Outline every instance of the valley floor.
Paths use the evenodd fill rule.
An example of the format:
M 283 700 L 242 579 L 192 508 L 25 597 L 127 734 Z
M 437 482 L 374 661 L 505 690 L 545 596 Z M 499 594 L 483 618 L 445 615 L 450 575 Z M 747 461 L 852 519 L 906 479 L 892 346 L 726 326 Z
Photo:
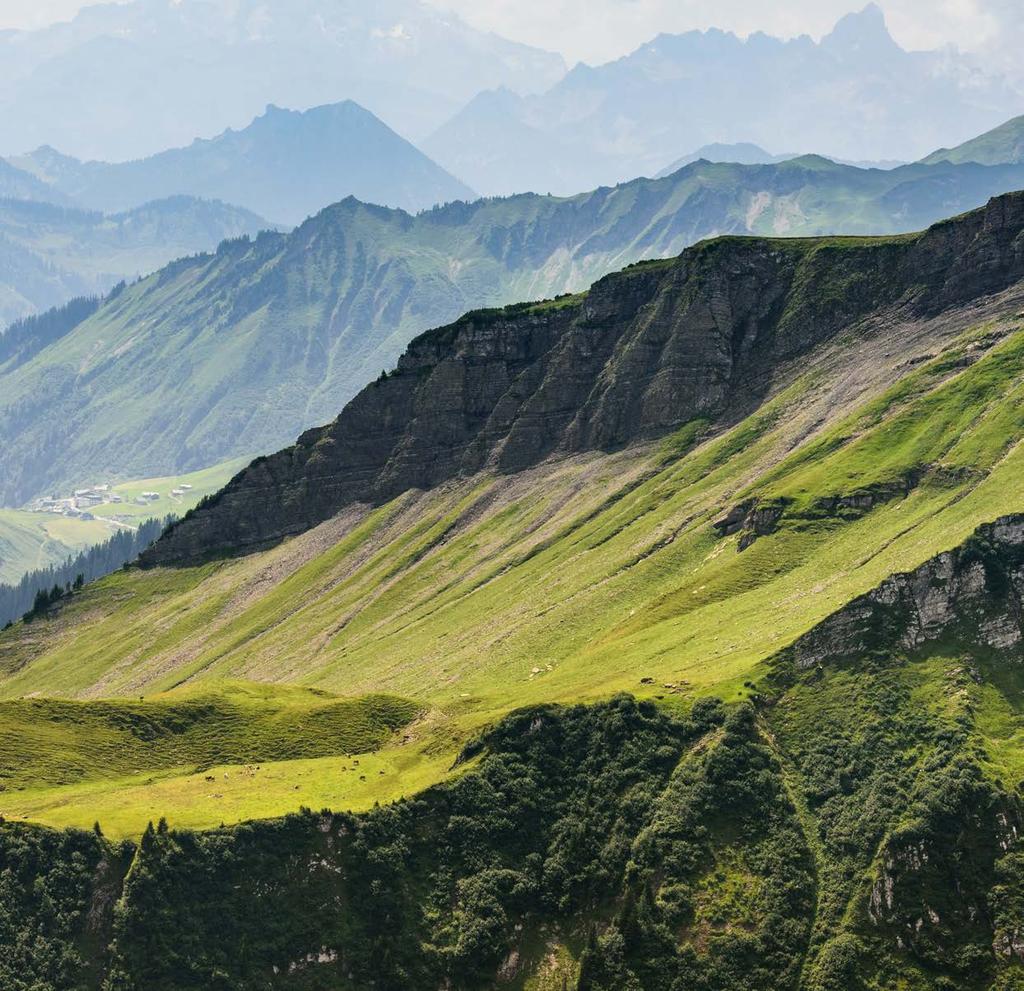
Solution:
M 26 573 L 60 564 L 89 547 L 103 542 L 119 529 L 133 528 L 146 519 L 163 519 L 170 515 L 181 516 L 203 498 L 219 490 L 248 459 L 237 459 L 201 471 L 168 477 L 147 479 L 107 485 L 92 498 L 76 500 L 71 489 L 58 494 L 52 507 L 40 504 L 22 509 L 0 509 L 0 583 L 16 585 Z

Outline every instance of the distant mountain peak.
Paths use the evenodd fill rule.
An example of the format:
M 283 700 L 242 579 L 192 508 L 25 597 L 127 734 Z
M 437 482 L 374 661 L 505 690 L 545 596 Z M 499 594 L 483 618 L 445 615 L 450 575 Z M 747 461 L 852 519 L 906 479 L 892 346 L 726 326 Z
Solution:
M 934 164 L 944 161 L 959 164 L 971 162 L 988 166 L 1024 163 L 1024 115 L 1019 115 L 980 135 L 952 148 L 940 148 L 922 160 L 924 164 Z
M 659 173 L 670 160 L 684 165 L 691 152 L 713 143 L 751 142 L 778 151 L 816 151 L 845 162 L 886 165 L 916 159 L 942 144 L 1021 111 L 1022 95 L 1010 77 L 978 66 L 974 58 L 954 50 L 905 51 L 890 34 L 881 7 L 857 0 L 858 10 L 839 19 L 825 38 L 783 38 L 755 32 L 745 38 L 719 30 L 657 35 L 627 55 L 598 66 L 578 65 L 550 90 L 502 103 L 494 98 L 487 106 L 471 103 L 421 144 L 434 160 L 485 195 L 508 194 L 526 189 L 571 195 L 581 190 Z M 716 160 L 741 163 L 766 157 L 734 149 Z
M 883 10 L 873 1 L 858 12 L 851 12 L 840 19 L 831 32 L 822 39 L 822 46 L 843 49 L 859 53 L 890 50 L 900 48 L 890 34 Z
M 123 163 L 82 162 L 46 147 L 11 164 L 31 172 L 77 202 L 94 209 L 116 212 L 179 193 L 235 203 L 281 224 L 295 224 L 348 194 L 414 212 L 438 203 L 473 198 L 475 194 L 357 102 L 347 100 L 299 111 L 268 103 L 263 113 L 240 130 L 228 129 L 213 138 L 197 139 L 187 146 L 171 149 L 144 159 Z
M 401 133 L 419 140 L 446 120 L 478 92 L 504 83 L 521 92 L 545 91 L 566 73 L 562 56 L 475 29 L 458 16 L 420 0 L 164 0 L 95 3 L 64 23 L 36 30 L 0 33 L 0 102 L 5 113 L 0 152 L 16 153 L 48 141 L 80 158 L 121 161 L 146 157 L 168 147 L 181 147 L 198 135 L 210 136 L 273 107 L 329 103 L 342 94 L 353 98 Z M 59 80 L 75 80 L 56 91 Z
M 671 165 L 656 173 L 655 178 L 662 178 L 692 164 L 703 162 L 709 164 L 719 164 L 724 163 L 746 165 L 776 164 L 797 157 L 796 153 L 773 154 L 753 142 L 744 142 L 726 143 L 716 142 L 700 147 L 695 151 L 674 161 Z

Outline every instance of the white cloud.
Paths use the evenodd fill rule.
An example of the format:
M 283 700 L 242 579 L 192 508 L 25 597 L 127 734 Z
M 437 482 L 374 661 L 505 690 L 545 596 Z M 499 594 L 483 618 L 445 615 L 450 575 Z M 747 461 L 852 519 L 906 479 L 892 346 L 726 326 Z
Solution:
M 31 29 L 45 26 L 52 23 L 69 20 L 84 6 L 105 0 L 0 0 L 0 28 L 16 28 Z

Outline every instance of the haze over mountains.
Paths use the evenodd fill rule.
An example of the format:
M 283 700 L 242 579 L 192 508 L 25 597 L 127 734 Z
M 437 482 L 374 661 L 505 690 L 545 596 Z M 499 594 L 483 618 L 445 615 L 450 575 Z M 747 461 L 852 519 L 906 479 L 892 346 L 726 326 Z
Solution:
M 796 153 L 772 154 L 759 146 L 750 142 L 739 142 L 731 144 L 713 142 L 677 159 L 653 177 L 660 178 L 670 174 L 685 166 L 701 160 L 749 165 L 766 164 L 773 164 L 799 157 Z
M 706 32 L 660 36 L 617 62 L 565 72 L 559 57 L 484 34 L 417 0 L 127 0 L 40 32 L 0 33 L 0 140 L 18 142 L 0 162 L 0 577 L 0 675 L 0 991 L 1022 991 L 1024 969 L 1024 121 L 1020 93 L 968 54 L 901 51 L 874 5 L 843 19 L 821 42 Z M 596 1 L 498 0 L 486 10 L 521 38 L 531 17 L 601 32 Z M 1011 0 L 898 1 L 982 31 Z M 696 20 L 727 5 L 647 0 L 628 9 Z M 3 320 L 73 294 L 79 298 L 3 328 Z M 800 27 L 821 0 L 789 0 Z
M 12 157 L 9 163 L 36 177 L 56 194 L 83 206 L 108 212 L 131 209 L 149 201 L 182 194 L 231 202 L 283 224 L 294 225 L 331 203 L 352 195 L 365 201 L 415 211 L 446 201 L 475 198 L 473 191 L 448 174 L 374 116 L 351 100 L 298 113 L 270 106 L 247 127 L 139 160 L 116 164 L 95 161 L 81 162 L 46 145 L 27 155 Z
M 629 55 L 600 66 L 578 65 L 567 73 L 560 57 L 476 31 L 453 16 L 416 0 L 396 0 L 370 5 L 348 0 L 325 7 L 317 0 L 244 0 L 227 5 L 212 0 L 134 0 L 85 8 L 71 23 L 36 31 L 0 33 L 0 154 L 19 155 L 45 145 L 78 159 L 117 162 L 141 158 L 245 126 L 269 104 L 301 110 L 354 99 L 468 186 L 485 195 L 532 191 L 565 194 L 659 172 L 703 145 L 747 143 L 856 162 L 912 161 L 941 146 L 958 143 L 1021 112 L 1021 88 L 980 61 L 955 51 L 905 52 L 893 41 L 876 4 L 845 17 L 818 43 L 805 36 L 783 41 L 758 32 L 745 40 L 717 30 L 658 36 Z M 114 103 L 120 108 L 116 120 L 95 110 Z
M 563 194 L 640 175 L 653 175 L 699 146 L 713 142 L 751 142 L 765 147 L 811 151 L 846 160 L 914 160 L 943 144 L 963 140 L 1020 112 L 1022 94 L 1002 77 L 989 75 L 969 57 L 949 52 L 905 52 L 889 36 L 881 10 L 873 4 L 842 19 L 819 44 L 805 36 L 784 42 L 758 33 L 745 40 L 718 30 L 659 36 L 630 55 L 598 67 L 580 65 L 544 94 L 521 96 L 508 89 L 485 92 L 421 144 L 434 159 L 483 194 L 508 193 L 525 189 Z
M 335 0 L 327 5 L 319 0 L 136 0 L 85 7 L 72 22 L 30 32 L 0 31 L 0 154 L 16 154 L 47 144 L 80 158 L 118 161 L 146 156 L 245 124 L 270 104 L 301 108 L 354 99 L 408 138 L 418 139 L 443 122 L 479 90 L 506 84 L 526 93 L 548 87 L 565 72 L 562 58 L 472 29 L 455 17 L 413 0 Z
M 775 164 L 803 156 L 796 153 L 774 154 L 750 142 L 740 142 L 729 144 L 716 142 L 705 146 L 674 161 L 653 177 L 658 178 L 668 175 L 687 165 L 702 159 L 711 162 L 749 164 Z M 877 168 L 892 169 L 909 163 L 894 160 L 870 161 L 847 161 L 839 159 L 831 159 L 841 164 L 852 165 L 859 168 Z M 1001 162 L 991 162 L 987 164 L 1004 164 Z
M 979 136 L 971 139 L 953 148 L 940 148 L 924 159 L 924 163 L 951 162 L 955 163 L 974 162 L 985 164 L 1019 163 L 1024 161 L 1024 116 L 1018 116 Z
M 14 320 L 58 306 L 74 296 L 106 294 L 119 281 L 131 280 L 154 271 L 175 258 L 210 250 L 223 240 L 256 233 L 273 225 L 254 213 L 236 206 L 184 196 L 173 196 L 110 215 L 40 201 L 0 198 L 0 332 Z
M 476 195 L 358 104 L 348 101 L 298 113 L 271 106 L 246 128 L 127 163 L 82 162 L 47 146 L 0 163 L 0 328 L 19 317 L 58 305 L 75 295 L 103 293 L 120 280 L 148 274 L 174 258 L 211 250 L 222 240 L 281 225 L 292 226 L 329 204 L 352 194 L 366 201 L 416 211 L 448 200 L 471 199 Z
M 32 174 L 16 167 L 5 159 L 0 158 L 0 198 L 66 204 L 71 205 L 65 196 Z
M 99 474 L 116 478 L 146 477 L 202 468 L 231 457 L 273 450 L 306 428 L 328 421 L 363 385 L 391 366 L 411 338 L 472 308 L 579 291 L 601 276 L 637 259 L 674 255 L 697 240 L 719 234 L 871 234 L 916 230 L 941 217 L 977 206 L 994 194 L 1024 187 L 1024 165 L 911 165 L 888 171 L 856 169 L 812 155 L 773 165 L 692 164 L 660 180 L 644 179 L 563 199 L 532 194 L 452 205 L 416 215 L 361 203 L 351 197 L 323 211 L 288 235 L 272 234 L 224 245 L 216 254 L 178 261 L 126 291 L 28 361 L 0 368 L 0 499 L 16 506 L 47 488 Z

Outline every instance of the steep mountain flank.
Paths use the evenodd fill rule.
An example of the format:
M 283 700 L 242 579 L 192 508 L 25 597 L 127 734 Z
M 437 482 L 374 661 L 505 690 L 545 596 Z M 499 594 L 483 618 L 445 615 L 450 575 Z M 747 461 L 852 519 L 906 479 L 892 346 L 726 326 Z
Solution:
M 332 425 L 305 433 L 294 447 L 255 462 L 207 505 L 192 513 L 143 558 L 148 565 L 181 562 L 215 553 L 234 553 L 311 528 L 353 502 L 382 503 L 411 488 L 426 488 L 486 469 L 514 473 L 554 453 L 606 450 L 664 434 L 698 418 L 714 422 L 754 410 L 782 366 L 870 315 L 893 309 L 890 320 L 927 316 L 1002 290 L 1024 277 L 1024 193 L 993 200 L 984 210 L 936 226 L 921 235 L 888 240 L 776 241 L 728 239 L 702 244 L 672 262 L 640 265 L 600 281 L 584 297 L 469 314 L 453 325 L 417 337 L 392 373 L 363 390 Z
M 1022 598 L 1024 594 L 1024 196 L 1014 195 L 918 235 L 892 239 L 720 240 L 601 281 L 589 295 L 477 314 L 417 338 L 398 368 L 300 446 L 255 464 L 163 542 L 174 566 L 122 569 L 0 635 L 0 982 L 23 989 L 385 988 L 772 991 L 1011 991 L 1024 977 Z
M 913 654 L 929 644 L 954 642 L 973 656 L 985 656 L 994 651 L 1020 654 L 1024 631 L 1024 516 L 1010 516 L 982 526 L 968 542 L 925 563 L 912 573 L 893 575 L 871 592 L 855 600 L 798 640 L 786 653 L 800 669 L 880 652 Z
M 816 961 L 805 973 L 812 987 L 851 988 L 886 986 L 909 963 L 930 974 L 924 986 L 1012 988 L 1019 981 L 1022 865 L 1019 844 L 1024 821 L 1020 798 L 1019 695 L 1024 586 L 1024 516 L 1016 514 L 982 526 L 961 545 L 930 560 L 911 572 L 892 576 L 827 619 L 771 660 L 762 719 L 786 766 L 797 775 L 801 803 L 816 824 L 819 895 L 815 928 Z
M 56 610 L 0 635 L 0 695 L 127 696 L 217 677 L 302 682 L 338 692 L 387 691 L 436 703 L 470 720 L 523 703 L 637 689 L 637 681 L 711 686 L 737 679 L 841 605 L 963 539 L 982 521 L 1015 511 L 1024 473 L 1024 284 L 1012 281 L 1019 246 L 1013 198 L 919 236 L 886 241 L 773 242 L 729 239 L 704 246 L 677 262 L 635 267 L 589 296 L 470 318 L 419 339 L 404 370 L 372 387 L 334 425 L 311 433 L 302 446 L 258 462 L 168 537 L 148 562 L 174 561 L 176 568 L 130 569 L 87 588 Z M 339 428 L 354 415 L 370 439 L 364 449 Z M 582 321 L 599 303 L 610 316 L 608 328 Z M 629 287 L 655 291 L 646 309 Z M 411 485 L 396 497 L 380 504 L 389 488 Z M 758 280 L 778 276 L 777 292 Z
M 392 366 L 413 337 L 475 308 L 575 291 L 637 259 L 675 255 L 699 239 L 718 234 L 878 234 L 919 229 L 953 211 L 979 207 L 992 195 L 1024 187 L 1024 166 L 913 166 L 888 172 L 855 169 L 809 156 L 772 166 L 717 165 L 700 161 L 662 180 L 640 180 L 567 198 L 528 195 L 451 205 L 414 216 L 348 199 L 325 210 L 290 234 L 227 242 L 214 254 L 175 262 L 110 302 L 66 339 L 14 374 L 0 374 L 0 501 L 17 506 L 45 490 L 98 476 L 128 478 L 194 471 L 225 460 L 277 450 L 310 427 L 330 421 L 357 391 Z
M 1021 163 L 1024 159 L 1024 116 L 1018 116 L 995 128 L 954 148 L 940 148 L 922 160 L 926 164 L 935 164 L 941 162 L 961 163 L 972 162 L 989 165 Z
M 216 979 L 226 987 L 495 988 L 673 991 L 681 986 L 720 991 L 863 991 L 884 986 L 919 991 L 1009 991 L 1022 980 L 1023 876 L 1019 692 L 1024 590 L 1024 516 L 1014 515 L 981 527 L 966 542 L 846 605 L 771 660 L 746 700 L 731 706 L 703 697 L 680 709 L 620 696 L 594 706 L 535 706 L 516 711 L 462 747 L 449 780 L 408 800 L 357 815 L 307 809 L 282 819 L 198 832 L 149 827 L 138 843 L 1 823 L 0 974 L 15 988 L 95 987 L 201 989 Z

